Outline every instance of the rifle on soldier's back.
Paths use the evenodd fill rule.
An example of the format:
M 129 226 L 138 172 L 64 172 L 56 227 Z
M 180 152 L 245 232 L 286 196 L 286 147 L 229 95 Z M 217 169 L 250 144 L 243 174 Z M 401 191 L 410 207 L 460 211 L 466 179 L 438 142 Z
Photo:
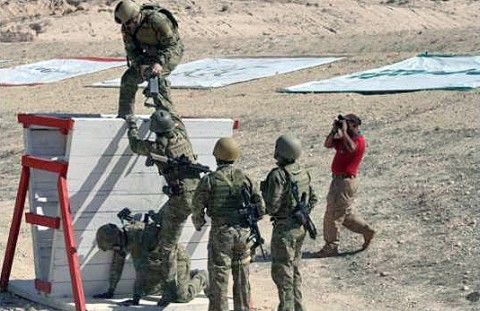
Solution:
M 192 163 L 188 156 L 182 155 L 176 158 L 172 158 L 154 153 L 150 153 L 145 163 L 146 166 L 153 166 L 155 160 L 156 161 L 161 162 L 166 164 L 166 166 L 163 170 L 163 173 L 167 174 L 171 171 L 176 170 L 180 172 L 191 172 L 206 173 L 211 172 L 209 166 L 204 165 L 197 163 Z
M 251 230 L 251 234 L 249 238 L 248 237 L 248 242 L 253 240 L 252 250 L 254 250 L 259 246 L 264 260 L 265 260 L 266 256 L 262 245 L 265 243 L 264 239 L 261 235 L 257 222 L 260 217 L 258 209 L 257 204 L 251 202 L 251 196 L 246 187 L 242 185 L 241 189 L 241 193 L 243 201 L 243 207 L 241 210 L 241 214 L 245 216 L 245 220 L 250 228 Z
M 307 202 L 306 198 L 307 196 L 306 192 L 303 192 L 301 198 L 300 197 L 297 183 L 291 182 L 292 193 L 297 204 L 295 208 L 294 214 L 297 219 L 305 228 L 308 232 L 311 239 L 316 239 L 317 233 L 316 227 L 310 217 L 311 208 Z
M 138 213 L 133 215 L 132 217 L 131 212 L 131 211 L 128 207 L 124 207 L 121 211 L 117 213 L 117 217 L 122 221 L 122 225 L 124 221 L 127 221 L 131 223 L 136 222 L 140 222 L 142 217 L 142 214 Z M 146 225 L 153 216 L 154 212 L 151 210 L 146 213 L 144 213 L 143 217 L 143 221 Z

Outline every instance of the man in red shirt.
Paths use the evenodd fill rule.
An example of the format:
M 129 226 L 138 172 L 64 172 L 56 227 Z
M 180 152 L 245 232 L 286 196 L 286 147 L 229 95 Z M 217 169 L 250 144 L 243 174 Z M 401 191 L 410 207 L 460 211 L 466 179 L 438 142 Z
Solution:
M 357 213 L 353 207 L 353 203 L 357 193 L 358 185 L 357 177 L 358 173 L 358 169 L 366 149 L 366 144 L 365 137 L 361 135 L 359 127 L 362 124 L 360 118 L 353 114 L 349 114 L 345 116 L 340 116 L 334 120 L 332 130 L 326 138 L 324 144 L 325 148 L 335 148 L 336 152 L 331 166 L 332 174 L 332 179 L 327 197 L 327 205 L 324 217 L 324 228 L 323 226 L 325 245 L 321 250 L 315 253 L 315 257 L 328 257 L 338 255 L 339 235 L 339 231 L 343 226 L 352 231 L 363 235 L 364 239 L 363 249 L 367 249 L 376 231 Z

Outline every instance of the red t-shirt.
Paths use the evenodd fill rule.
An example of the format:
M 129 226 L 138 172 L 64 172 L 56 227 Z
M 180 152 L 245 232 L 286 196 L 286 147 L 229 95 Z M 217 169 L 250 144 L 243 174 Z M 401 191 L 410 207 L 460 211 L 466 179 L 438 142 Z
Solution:
M 358 175 L 358 169 L 365 152 L 366 146 L 366 141 L 364 135 L 360 135 L 352 139 L 356 145 L 355 152 L 349 152 L 345 146 L 343 140 L 345 139 L 343 138 L 336 140 L 335 145 L 336 153 L 333 160 L 331 168 L 333 174 L 341 174 Z

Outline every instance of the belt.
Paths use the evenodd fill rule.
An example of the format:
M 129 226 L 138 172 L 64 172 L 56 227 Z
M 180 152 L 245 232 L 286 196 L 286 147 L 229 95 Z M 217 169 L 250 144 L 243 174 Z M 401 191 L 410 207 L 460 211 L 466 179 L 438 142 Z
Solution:
M 332 178 L 339 178 L 346 179 L 355 178 L 356 176 L 352 174 L 332 174 Z

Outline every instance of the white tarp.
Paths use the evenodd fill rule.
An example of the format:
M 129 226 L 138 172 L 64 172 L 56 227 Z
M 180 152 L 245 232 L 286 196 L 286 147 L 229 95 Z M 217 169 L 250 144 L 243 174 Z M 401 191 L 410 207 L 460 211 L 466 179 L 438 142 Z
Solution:
M 420 55 L 395 64 L 375 69 L 361 72 L 320 81 L 315 81 L 281 89 L 280 92 L 298 93 L 353 92 L 367 94 L 400 92 L 426 90 L 462 90 L 476 88 L 480 87 L 480 56 L 431 55 Z
M 181 64 L 170 74 L 169 79 L 173 88 L 210 88 L 221 87 L 232 84 L 294 71 L 298 70 L 330 63 L 340 59 L 335 57 L 314 57 L 268 58 L 226 58 L 204 59 Z M 117 78 L 93 84 L 93 86 L 102 87 L 120 87 L 120 78 Z M 144 82 L 142 86 L 147 85 Z
M 103 70 L 115 67 L 126 65 L 125 59 L 110 58 L 86 57 L 84 58 L 75 58 L 55 59 L 24 65 L 8 68 L 0 68 L 0 85 L 8 86 L 21 85 L 31 85 L 49 83 L 54 82 L 73 77 Z

